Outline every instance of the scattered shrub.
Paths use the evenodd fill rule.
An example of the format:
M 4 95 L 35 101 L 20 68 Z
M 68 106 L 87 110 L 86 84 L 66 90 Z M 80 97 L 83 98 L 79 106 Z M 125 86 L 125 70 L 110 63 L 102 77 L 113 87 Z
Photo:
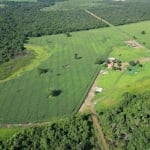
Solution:
M 146 31 L 142 30 L 144 31 L 141 31 L 141 34 L 144 34 L 142 35 L 146 34 Z
M 39 75 L 44 74 L 46 74 L 49 70 L 50 69 L 44 68 L 39 68 L 38 67 Z

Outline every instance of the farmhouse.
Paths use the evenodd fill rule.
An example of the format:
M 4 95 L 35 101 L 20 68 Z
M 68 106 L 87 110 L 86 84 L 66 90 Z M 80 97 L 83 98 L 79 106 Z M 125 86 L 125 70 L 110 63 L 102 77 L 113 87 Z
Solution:
M 113 68 L 114 64 L 115 63 L 111 62 L 107 64 L 107 65 L 109 69 Z
M 116 59 L 117 58 L 108 58 L 107 61 L 107 67 L 111 69 L 112 67 L 113 69 Z

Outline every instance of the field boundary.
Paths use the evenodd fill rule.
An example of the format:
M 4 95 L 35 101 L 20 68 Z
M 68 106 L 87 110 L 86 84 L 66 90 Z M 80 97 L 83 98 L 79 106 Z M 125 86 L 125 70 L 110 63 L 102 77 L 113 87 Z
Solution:
M 88 97 L 88 95 L 90 91 L 93 86 L 93 84 L 96 80 L 98 76 L 101 69 L 99 67 L 95 72 L 94 76 L 93 74 L 94 78 L 93 76 L 92 79 L 89 85 L 88 86 L 86 91 L 88 91 L 83 93 L 85 93 L 82 97 L 81 102 L 78 107 L 77 107 L 75 112 L 82 112 L 80 110 L 82 106 L 82 104 L 83 106 L 85 102 L 87 97 Z
M 110 27 L 114 27 L 112 28 L 117 29 L 115 30 L 121 32 L 125 34 L 130 41 L 131 39 L 135 41 L 133 42 L 137 42 L 135 43 L 139 45 L 139 46 L 144 48 L 150 51 L 150 49 L 146 47 L 137 40 L 133 39 L 133 37 L 131 37 L 130 33 L 128 33 L 119 28 L 116 28 L 121 25 L 116 26 L 106 20 L 99 16 L 98 16 L 90 11 L 86 9 L 85 8 L 85 12 L 89 14 L 95 18 L 101 21 L 106 24 Z M 122 24 L 121 26 L 123 26 Z
M 114 27 L 114 25 L 110 23 L 101 17 L 100 17 L 96 15 L 90 11 L 86 9 L 85 8 L 85 12 L 89 14 L 95 18 L 101 21 L 111 27 Z
M 98 132 L 98 136 L 102 144 L 104 150 L 108 150 L 108 145 L 104 136 L 104 134 L 100 125 L 99 121 L 97 117 L 97 115 L 92 107 L 90 108 L 90 112 L 93 123 L 94 126 L 96 131 Z
M 5 79 L 1 80 L 0 79 L 0 83 L 2 83 L 10 80 L 15 79 L 23 75 L 23 73 L 30 71 L 37 67 L 41 62 L 46 60 L 52 53 L 48 54 L 50 53 L 47 53 L 47 51 L 39 46 L 38 46 L 31 44 L 25 44 L 26 49 L 29 51 L 33 51 L 33 55 L 35 55 L 35 58 L 31 59 L 31 62 L 27 65 L 22 68 L 21 68 Z
M 96 86 L 96 82 L 100 75 L 100 72 L 101 68 L 96 75 L 96 77 L 94 81 L 93 81 L 91 86 L 90 87 L 89 91 L 86 95 L 86 97 L 79 110 L 80 113 L 83 113 L 88 107 L 89 109 L 89 110 L 93 123 L 95 131 L 97 131 L 98 135 L 97 134 L 98 138 L 102 144 L 104 150 L 108 150 L 108 145 L 104 136 L 104 134 L 100 125 L 99 121 L 97 117 L 97 115 L 94 110 L 95 104 L 95 103 L 91 101 L 95 94 L 95 91 L 94 90 Z

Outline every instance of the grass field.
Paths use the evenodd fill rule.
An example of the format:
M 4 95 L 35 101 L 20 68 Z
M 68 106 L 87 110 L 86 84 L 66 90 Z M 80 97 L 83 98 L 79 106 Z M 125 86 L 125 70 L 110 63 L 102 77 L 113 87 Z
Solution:
M 13 128 L 0 128 L 0 140 L 6 140 L 11 137 L 18 132 L 22 130 L 22 128 L 15 127 Z
M 117 31 L 108 28 L 102 29 L 78 32 L 71 33 L 72 37 L 67 37 L 63 34 L 59 35 L 48 36 L 44 36 L 39 38 L 32 38 L 26 46 L 30 49 L 34 49 L 37 54 L 37 58 L 40 57 L 38 61 L 34 62 L 40 62 L 40 64 L 34 63 L 30 64 L 24 72 L 22 71 L 21 76 L 18 72 L 18 76 L 12 75 L 6 82 L 1 82 L 0 87 L 0 96 L 1 94 L 0 103 L 0 123 L 16 123 L 37 122 L 47 120 L 53 117 L 66 115 L 74 112 L 78 109 L 84 98 L 92 81 L 100 67 L 100 66 L 95 64 L 96 59 L 107 53 L 110 48 L 118 45 L 124 45 L 124 38 L 122 33 L 116 35 L 115 32 Z M 50 97 L 50 89 L 58 89 L 62 91 L 60 95 L 56 97 Z M 40 75 L 39 76 L 38 67 L 50 69 L 47 73 Z M 44 52 L 42 57 L 37 52 L 42 50 L 43 47 Z M 75 59 L 74 56 L 76 52 L 81 59 Z M 46 56 L 43 55 L 46 53 Z M 46 58 L 44 57 L 49 56 Z
M 131 37 L 134 37 L 135 36 L 137 41 L 138 41 L 145 46 L 150 49 L 150 40 L 149 38 L 150 34 L 150 30 L 149 25 L 150 27 L 150 21 L 145 21 L 143 22 L 130 24 L 128 25 L 120 26 L 119 29 L 121 29 L 128 33 Z M 142 31 L 145 31 L 145 34 L 142 34 Z
M 143 67 L 139 69 L 136 70 L 135 73 L 131 73 L 128 71 L 121 72 L 119 71 L 115 71 L 109 70 L 109 74 L 100 76 L 99 80 L 97 83 L 97 85 L 104 88 L 104 92 L 100 95 L 96 95 L 94 99 L 98 101 L 98 103 L 96 107 L 97 110 L 103 109 L 107 109 L 118 104 L 119 100 L 121 96 L 124 92 L 131 92 L 144 91 L 144 90 L 149 88 L 150 84 L 150 80 L 149 76 L 150 72 L 149 70 L 150 64 L 149 62 L 143 62 Z M 128 47 L 130 46 L 115 47 L 111 54 L 110 53 L 110 57 L 115 57 L 120 59 L 124 62 L 128 62 L 131 60 L 139 60 L 144 58 L 145 57 L 150 57 L 150 49 L 149 51 L 150 45 L 150 38 L 149 40 L 150 31 L 149 27 L 150 23 L 149 21 L 146 22 L 144 22 L 127 25 L 121 26 L 117 28 L 122 31 L 127 33 L 132 39 L 134 35 L 138 39 L 136 40 L 145 46 L 147 47 L 145 48 L 139 48 L 139 49 Z M 142 34 L 142 31 L 145 31 L 146 34 Z M 142 43 L 146 42 L 145 43 L 145 44 Z
M 94 63 L 96 60 L 104 55 L 107 57 L 109 48 L 112 49 L 111 57 L 118 57 L 120 56 L 123 61 L 128 61 L 131 59 L 137 59 L 142 57 L 149 56 L 148 50 L 144 48 L 139 50 L 126 46 L 124 41 L 130 38 L 123 32 L 113 27 L 111 28 L 98 29 L 78 32 L 73 32 L 69 38 L 64 34 L 48 36 L 44 36 L 37 38 L 31 38 L 26 46 L 29 50 L 35 51 L 36 57 L 31 64 L 27 66 L 23 69 L 15 73 L 6 80 L 0 83 L 0 122 L 3 123 L 20 123 L 35 122 L 46 121 L 56 116 L 60 117 L 77 111 L 87 93 L 92 81 L 100 68 L 100 66 Z M 127 79 L 133 83 L 142 78 L 146 80 L 148 64 L 145 64 L 141 71 L 137 75 L 127 74 L 129 73 L 111 72 L 102 78 L 98 84 L 103 87 L 104 85 L 104 95 L 111 91 L 111 89 L 125 88 Z M 52 97 L 50 94 L 52 89 L 56 89 L 61 91 L 60 96 Z M 39 74 L 39 68 L 49 69 L 47 73 Z M 109 103 L 109 101 L 104 101 L 99 103 L 98 108 L 103 103 Z M 121 29 L 127 31 L 127 26 L 122 26 Z M 146 23 L 148 24 L 148 22 L 143 22 L 142 31 Z M 115 98 L 119 95 L 114 92 L 113 96 Z M 136 28 L 129 24 L 129 28 Z M 78 59 L 74 58 L 77 53 Z M 99 95 L 96 98 L 100 99 Z M 113 86 L 114 83 L 115 88 Z

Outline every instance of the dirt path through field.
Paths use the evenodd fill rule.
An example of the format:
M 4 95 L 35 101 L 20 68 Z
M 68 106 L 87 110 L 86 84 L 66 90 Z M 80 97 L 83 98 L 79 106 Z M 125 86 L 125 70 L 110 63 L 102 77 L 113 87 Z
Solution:
M 150 51 L 150 49 L 146 47 L 140 43 L 136 40 L 134 39 L 135 40 L 130 40 L 134 38 L 132 37 L 131 36 L 131 35 L 123 30 L 119 28 L 118 28 L 114 25 L 109 22 L 103 18 L 99 16 L 98 16 L 90 11 L 86 9 L 85 8 L 85 12 L 89 14 L 95 18 L 101 21 L 111 27 L 115 27 L 113 29 L 119 32 L 125 33 L 123 34 L 127 36 L 125 37 L 128 37 L 129 41 L 124 41 L 128 43 L 126 44 L 131 44 L 131 45 L 136 47 L 134 48 L 141 48 L 142 47 Z
M 109 26 L 112 27 L 114 27 L 114 25 L 113 25 L 104 19 L 96 15 L 90 11 L 86 9 L 85 8 L 85 12 L 89 14 L 95 18 L 103 22 Z
M 94 111 L 93 107 L 91 107 L 90 111 L 93 122 L 94 125 L 96 130 L 97 130 L 99 138 L 100 139 L 104 150 L 108 150 L 108 146 L 106 141 L 101 127 L 99 121 L 95 112 Z
M 87 108 L 91 108 L 92 107 L 93 108 L 95 104 L 91 101 L 95 95 L 96 82 L 98 79 L 100 75 L 100 72 L 99 72 L 90 90 L 87 96 L 84 101 L 84 102 L 81 107 L 80 106 L 79 112 L 84 112 Z
M 96 78 L 86 98 L 84 102 L 80 108 L 79 111 L 80 112 L 82 113 L 83 112 L 87 109 L 91 110 L 90 111 L 91 116 L 92 118 L 93 124 L 98 134 L 99 138 L 100 139 L 104 150 L 108 150 L 108 146 L 103 133 L 98 119 L 94 109 L 95 105 L 95 104 L 92 100 L 95 95 L 95 93 L 96 83 L 98 79 L 100 76 L 100 71 Z

